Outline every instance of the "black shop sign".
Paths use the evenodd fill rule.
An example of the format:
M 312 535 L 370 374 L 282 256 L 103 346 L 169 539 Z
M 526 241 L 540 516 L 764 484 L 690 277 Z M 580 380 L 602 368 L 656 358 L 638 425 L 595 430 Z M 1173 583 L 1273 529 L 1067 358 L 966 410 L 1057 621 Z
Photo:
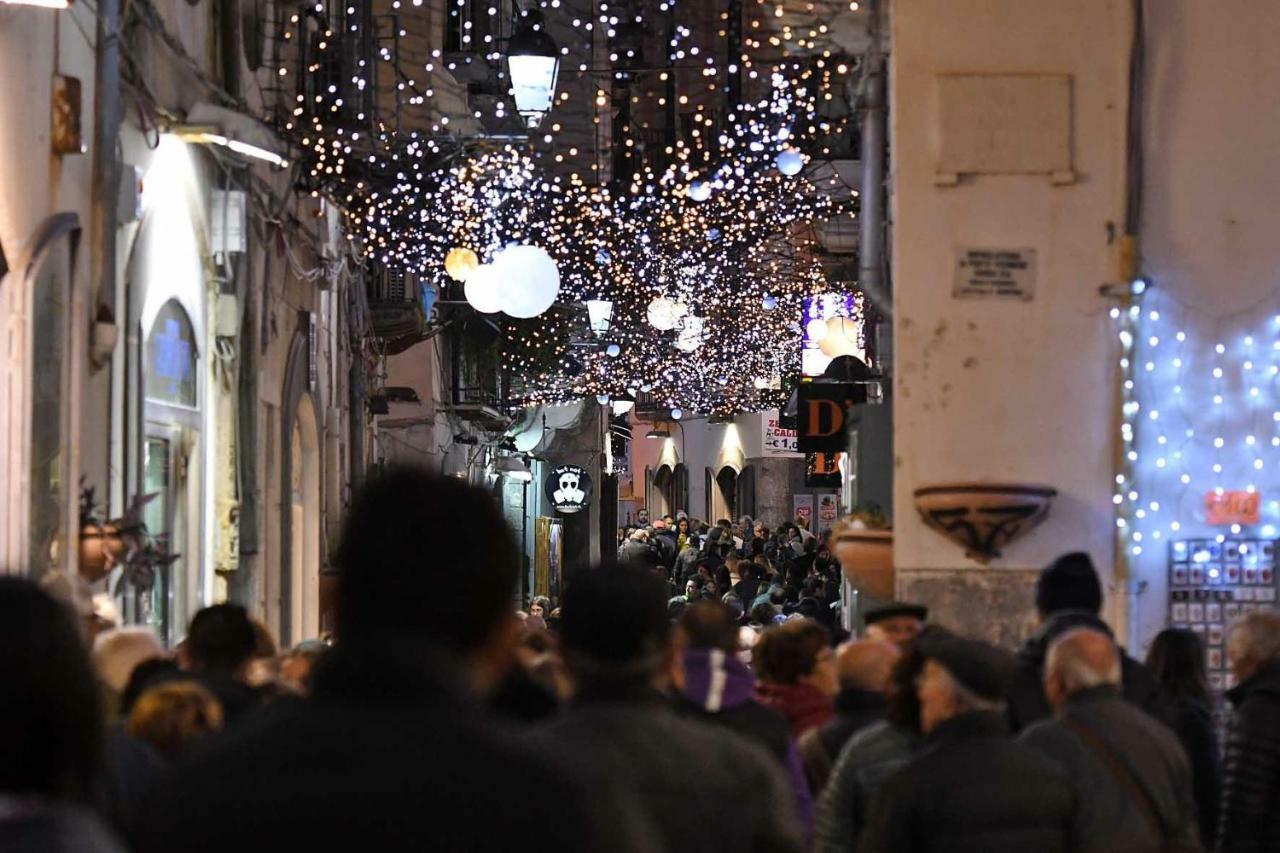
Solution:
M 847 451 L 847 430 L 853 407 L 867 402 L 867 387 L 861 383 L 802 383 L 798 389 L 797 425 L 799 451 L 808 454 L 820 453 L 831 454 Z
M 576 513 L 588 507 L 592 493 L 592 479 L 586 470 L 576 465 L 567 464 L 557 466 L 550 472 L 544 483 L 544 494 L 552 506 L 561 513 Z

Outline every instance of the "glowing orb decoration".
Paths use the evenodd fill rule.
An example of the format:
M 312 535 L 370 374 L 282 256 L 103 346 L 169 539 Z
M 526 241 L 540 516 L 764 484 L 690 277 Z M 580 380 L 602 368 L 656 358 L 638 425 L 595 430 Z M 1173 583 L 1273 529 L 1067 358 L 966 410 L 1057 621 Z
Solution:
M 822 318 L 816 318 L 809 321 L 806 325 L 806 334 L 809 339 L 815 341 L 822 341 L 828 333 L 828 326 L 826 320 Z
M 701 203 L 706 201 L 710 198 L 712 190 L 710 184 L 703 182 L 695 182 L 688 187 L 688 196 L 692 201 Z
M 761 302 L 763 310 L 768 311 L 772 311 L 777 307 L 778 301 L 776 297 L 772 295 L 765 295 Z
M 445 259 L 445 270 L 450 277 L 459 282 L 466 282 L 470 276 L 480 265 L 478 257 L 473 250 L 463 247 L 455 247 L 448 252 Z
M 610 343 L 606 348 L 606 355 L 612 358 L 617 358 L 621 353 L 621 347 L 615 343 Z
M 680 319 L 687 313 L 687 306 L 666 297 L 658 297 L 650 302 L 646 313 L 649 324 L 660 331 L 669 331 L 675 328 Z
M 820 349 L 823 354 L 833 358 L 845 355 L 856 355 L 860 353 L 861 349 L 858 343 L 858 326 L 852 319 L 845 317 L 833 317 L 826 321 L 827 332 L 820 340 Z
M 527 319 L 543 314 L 555 303 L 560 291 L 560 272 L 555 262 L 543 248 L 525 245 L 511 245 L 494 257 L 492 264 L 499 274 L 502 285 L 503 303 L 501 309 L 514 318 Z
M 611 397 L 607 394 L 599 394 L 596 398 L 598 403 L 602 405 L 606 405 L 609 404 Z
M 679 324 L 679 331 L 674 346 L 681 351 L 690 353 L 695 351 L 703 344 L 703 320 L 699 317 L 691 315 L 684 317 Z
M 805 163 L 803 155 L 797 150 L 792 148 L 788 148 L 780 152 L 775 159 L 775 165 L 782 174 L 789 177 L 797 175 L 802 171 Z
M 675 420 L 679 420 L 683 417 L 683 413 L 682 409 L 678 408 L 671 408 L 671 417 Z
M 759 390 L 763 390 L 769 387 L 769 380 L 764 377 L 756 377 L 753 381 L 754 387 Z
M 476 311 L 486 314 L 498 313 L 502 308 L 502 290 L 497 269 L 491 264 L 478 265 L 469 275 L 464 286 L 464 298 Z

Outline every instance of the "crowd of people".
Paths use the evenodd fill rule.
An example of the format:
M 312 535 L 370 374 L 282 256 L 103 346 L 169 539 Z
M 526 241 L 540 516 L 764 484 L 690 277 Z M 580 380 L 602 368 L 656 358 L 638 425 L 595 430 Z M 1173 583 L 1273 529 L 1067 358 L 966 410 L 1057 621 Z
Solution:
M 1280 615 L 1249 611 L 1228 632 L 1232 717 L 1219 745 L 1198 635 L 1173 628 L 1160 633 L 1143 663 L 1126 655 L 1101 619 L 1102 586 L 1086 554 L 1066 554 L 1040 573 L 1034 605 L 1039 629 L 1016 654 L 934 624 L 922 604 L 888 601 L 868 611 L 858 637 L 844 636 L 831 608 L 838 569 L 824 541 L 789 523 L 772 534 L 758 522 L 703 525 L 681 518 L 626 532 L 619 566 L 573 573 L 558 600 L 537 596 L 517 610 L 518 548 L 490 494 L 454 480 L 403 468 L 382 473 L 356 498 L 335 555 L 339 576 L 335 637 L 282 651 L 240 605 L 219 603 L 197 612 L 180 647 L 169 652 L 144 628 L 103 629 L 55 589 L 11 576 L 0 583 L 0 851 L 446 850 L 451 851 L 982 851 L 1280 851 Z

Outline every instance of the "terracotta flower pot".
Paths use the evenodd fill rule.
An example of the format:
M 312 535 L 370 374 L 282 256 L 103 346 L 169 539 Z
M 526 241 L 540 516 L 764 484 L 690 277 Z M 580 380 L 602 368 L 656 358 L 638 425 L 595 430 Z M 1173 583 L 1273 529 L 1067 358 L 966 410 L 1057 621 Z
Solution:
M 1031 530 L 1047 516 L 1056 489 L 1042 484 L 969 482 L 931 485 L 914 491 L 915 504 L 925 524 L 963 547 L 968 557 L 984 565 L 1001 554 L 1001 549 Z
M 81 527 L 79 551 L 79 572 L 91 584 L 106 576 L 125 554 L 126 545 L 117 526 L 109 523 L 103 525 L 90 524 Z
M 840 562 L 844 576 L 861 592 L 876 598 L 893 599 L 895 590 L 895 577 L 893 543 L 893 530 L 869 530 L 847 529 L 837 535 L 834 544 L 835 555 Z

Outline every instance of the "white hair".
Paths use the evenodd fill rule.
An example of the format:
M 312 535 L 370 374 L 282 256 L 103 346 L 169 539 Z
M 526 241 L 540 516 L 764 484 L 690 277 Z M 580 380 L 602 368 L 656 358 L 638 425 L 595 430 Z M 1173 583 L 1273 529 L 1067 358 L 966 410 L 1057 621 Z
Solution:
M 1063 687 L 1068 695 L 1082 690 L 1103 686 L 1120 686 L 1122 679 L 1122 668 L 1120 656 L 1111 638 L 1104 633 L 1090 628 L 1076 628 L 1057 637 L 1049 646 L 1045 666 L 1045 676 L 1056 674 L 1062 679 Z M 1085 642 L 1088 638 L 1105 640 L 1111 651 L 1103 662 L 1095 656 L 1091 656 Z
M 1244 614 L 1231 624 L 1228 635 L 1229 644 L 1235 647 L 1241 656 L 1250 658 L 1261 663 L 1280 660 L 1280 613 L 1262 611 Z

